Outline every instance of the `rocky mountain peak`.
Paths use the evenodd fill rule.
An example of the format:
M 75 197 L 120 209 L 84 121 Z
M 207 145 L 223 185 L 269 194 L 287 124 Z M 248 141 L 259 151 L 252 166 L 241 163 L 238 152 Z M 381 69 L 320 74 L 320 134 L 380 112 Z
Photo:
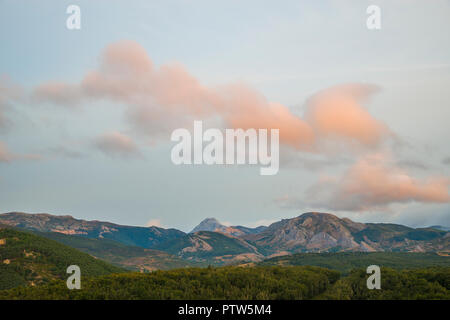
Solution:
M 200 222 L 200 224 L 195 227 L 190 233 L 194 233 L 200 231 L 213 231 L 225 229 L 226 227 L 220 223 L 217 219 L 213 218 L 207 218 Z

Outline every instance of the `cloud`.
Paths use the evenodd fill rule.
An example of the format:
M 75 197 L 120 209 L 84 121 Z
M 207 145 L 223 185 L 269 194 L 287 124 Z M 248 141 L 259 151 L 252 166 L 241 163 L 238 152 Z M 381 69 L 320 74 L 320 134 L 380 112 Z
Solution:
M 163 227 L 160 219 L 151 219 L 144 225 L 147 227 L 151 227 L 153 226 L 162 228 Z
M 11 152 L 8 148 L 6 144 L 1 141 L 0 142 L 0 162 L 11 162 L 17 160 L 36 160 L 42 158 L 38 155 L 30 154 L 18 154 Z
M 223 108 L 219 111 L 227 124 L 233 128 L 238 128 L 247 129 L 251 128 L 260 129 L 280 129 L 280 142 L 288 145 L 297 149 L 310 150 L 315 140 L 315 134 L 309 124 L 298 116 L 293 114 L 287 107 L 279 103 L 267 101 L 265 97 L 250 88 L 243 85 L 233 85 L 223 89 L 221 92 Z
M 448 203 L 450 199 L 448 189 L 450 185 L 450 179 L 443 177 L 430 177 L 426 179 L 419 179 L 412 177 L 406 172 L 395 166 L 389 165 L 385 156 L 381 155 L 363 157 L 352 166 L 340 177 L 322 177 L 318 183 L 309 188 L 304 200 L 283 199 L 282 204 L 289 207 L 307 204 L 311 206 L 334 210 L 349 211 L 363 211 L 383 208 L 395 203 L 421 202 L 428 203 Z
M 444 165 L 450 165 L 450 157 L 447 157 L 443 159 L 442 162 Z
M 90 102 L 107 100 L 124 106 L 126 119 L 135 132 L 152 139 L 168 138 L 170 131 L 180 127 L 190 127 L 193 120 L 211 120 L 226 128 L 280 129 L 280 142 L 287 147 L 282 149 L 283 156 L 310 170 L 318 170 L 328 166 L 344 165 L 362 150 L 371 152 L 379 149 L 387 141 L 399 142 L 390 128 L 370 114 L 366 105 L 379 88 L 373 85 L 358 83 L 339 85 L 319 91 L 305 102 L 305 113 L 301 115 L 292 112 L 290 108 L 280 103 L 268 100 L 263 94 L 243 83 L 226 84 L 214 87 L 205 86 L 178 63 L 155 66 L 144 48 L 134 41 L 121 41 L 108 45 L 101 53 L 98 67 L 85 73 L 80 82 L 70 83 L 59 81 L 51 81 L 40 84 L 32 92 L 32 102 L 49 103 L 72 108 Z M 398 162 L 397 166 L 388 164 L 384 157 L 362 157 L 341 177 L 325 177 L 310 189 L 307 195 L 308 203 L 330 209 L 354 211 L 383 207 L 394 203 L 421 202 L 443 203 L 449 201 L 448 188 L 448 179 L 440 177 L 421 179 L 412 177 L 400 167 L 424 168 L 420 163 L 409 161 Z M 142 155 L 134 141 L 122 133 L 114 131 L 95 138 L 93 144 L 99 150 L 111 157 L 133 157 Z M 3 96 L 0 85 L 0 127 L 2 118 L 2 101 L 10 100 L 12 90 L 3 90 Z M 9 161 L 16 156 L 0 145 L 0 161 Z M 54 149 L 54 153 L 77 157 L 63 149 Z M 330 151 L 346 151 L 329 158 Z M 288 197 L 282 200 L 287 203 L 299 201 Z M 443 163 L 450 163 L 447 158 Z
M 322 139 L 327 139 L 344 138 L 350 141 L 355 141 L 362 145 L 369 146 L 376 146 L 383 142 L 390 133 L 388 128 L 382 123 L 374 118 L 362 105 L 371 95 L 378 91 L 377 87 L 372 85 L 358 84 L 346 84 L 329 88 L 322 91 L 309 98 L 306 104 L 307 108 L 305 118 L 307 122 L 318 136 Z
M 118 156 L 121 157 L 132 157 L 141 156 L 140 152 L 133 140 L 129 137 L 119 132 L 112 132 L 106 133 L 96 138 L 93 145 L 106 155 L 114 157 Z
M 280 129 L 280 142 L 297 150 L 317 152 L 319 148 L 323 151 L 326 139 L 338 139 L 371 147 L 379 145 L 388 134 L 389 130 L 383 124 L 372 117 L 361 104 L 376 91 L 375 87 L 362 84 L 354 84 L 334 87 L 318 93 L 307 101 L 307 112 L 304 119 L 280 103 L 268 101 L 262 94 L 242 83 L 224 85 L 217 87 L 208 87 L 203 85 L 179 64 L 164 65 L 158 68 L 154 66 L 145 49 L 138 43 L 131 41 L 120 41 L 107 46 L 101 54 L 99 67 L 94 70 L 89 71 L 79 83 L 73 84 L 52 81 L 36 87 L 33 94 L 36 101 L 47 101 L 60 105 L 75 106 L 87 100 L 109 99 L 127 106 L 127 118 L 134 129 L 152 138 L 164 136 L 176 128 L 189 126 L 193 119 L 200 120 L 219 119 L 221 125 L 230 128 Z

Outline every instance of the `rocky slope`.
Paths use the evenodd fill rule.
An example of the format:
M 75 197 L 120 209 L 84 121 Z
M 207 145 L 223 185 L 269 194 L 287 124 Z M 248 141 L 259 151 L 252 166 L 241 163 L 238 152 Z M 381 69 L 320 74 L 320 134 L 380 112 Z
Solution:
M 240 262 L 259 261 L 263 259 L 263 257 L 256 248 L 244 240 L 225 234 L 218 232 L 202 231 L 188 234 L 181 238 L 175 239 L 166 243 L 156 246 L 157 249 L 165 251 L 191 261 L 202 262 L 210 264 L 220 265 Z
M 265 230 L 257 234 L 247 235 L 241 237 L 258 248 L 266 255 L 299 252 L 323 252 L 356 251 L 370 252 L 375 251 L 400 251 L 411 252 L 450 251 L 450 233 L 444 231 L 428 228 L 417 229 L 395 224 L 366 224 L 354 222 L 347 218 L 341 219 L 331 214 L 309 212 L 295 218 L 282 220 L 271 225 Z

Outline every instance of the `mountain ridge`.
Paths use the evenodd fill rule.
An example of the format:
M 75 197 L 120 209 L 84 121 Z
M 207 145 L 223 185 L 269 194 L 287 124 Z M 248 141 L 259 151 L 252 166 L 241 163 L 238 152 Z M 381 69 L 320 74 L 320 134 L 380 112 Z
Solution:
M 48 214 L 11 213 L 0 214 L 0 222 L 31 230 L 43 232 L 54 232 L 88 238 L 107 239 L 128 245 L 163 251 L 191 262 L 210 263 L 215 265 L 236 263 L 248 261 L 256 262 L 269 257 L 305 252 L 412 252 L 450 252 L 450 232 L 431 228 L 413 228 L 403 225 L 388 223 L 360 223 L 328 213 L 316 212 L 307 212 L 290 219 L 283 219 L 263 228 L 229 227 L 223 225 L 213 217 L 205 219 L 188 234 L 175 229 L 167 229 L 156 227 L 143 227 L 123 226 L 107 222 L 79 220 L 67 215 L 63 216 L 55 216 Z
M 374 223 L 364 223 L 354 222 L 347 218 L 341 218 L 328 213 L 308 212 L 294 218 L 281 220 L 272 224 L 265 230 L 257 234 L 244 236 L 243 238 L 269 254 L 282 250 L 292 253 L 296 252 L 361 251 L 365 252 L 382 251 L 396 251 L 419 252 L 450 250 L 450 232 L 426 228 L 413 228 L 396 224 Z
M 71 235 L 76 235 L 88 238 L 103 238 L 117 241 L 129 245 L 139 246 L 149 248 L 161 242 L 183 236 L 185 233 L 179 230 L 171 228 L 167 229 L 154 226 L 146 227 L 121 225 L 105 221 L 76 219 L 69 215 L 63 215 L 59 216 L 43 213 L 30 214 L 21 212 L 9 212 L 0 214 L 0 222 L 17 227 L 40 232 L 54 232 Z

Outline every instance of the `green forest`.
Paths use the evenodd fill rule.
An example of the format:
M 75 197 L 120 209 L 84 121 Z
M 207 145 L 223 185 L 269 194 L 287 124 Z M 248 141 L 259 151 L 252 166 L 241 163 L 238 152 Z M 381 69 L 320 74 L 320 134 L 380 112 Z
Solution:
M 289 300 L 294 299 L 337 299 L 341 300 L 390 299 L 450 299 L 450 268 L 429 268 L 400 271 L 387 268 L 381 269 L 381 290 L 368 290 L 366 284 L 367 275 L 363 269 L 353 270 L 347 277 L 340 277 L 339 272 L 319 267 L 300 266 L 294 267 L 276 267 L 227 267 L 189 268 L 166 271 L 159 271 L 148 273 L 137 273 L 115 274 L 83 279 L 81 290 L 68 290 L 64 281 L 58 280 L 37 287 L 22 287 L 0 291 L 0 299 L 86 299 L 90 300 L 107 299 L 239 299 L 247 300 L 264 299 Z
M 316 267 L 256 267 L 252 268 L 238 267 L 209 267 L 207 268 L 190 268 L 167 271 L 158 271 L 150 273 L 139 273 L 119 274 L 104 276 L 82 281 L 82 290 L 68 290 L 63 281 L 56 281 L 50 284 L 38 287 L 18 288 L 8 291 L 0 291 L 0 299 L 310 299 L 324 292 L 339 279 L 339 272 Z
M 66 279 L 68 276 L 66 272 L 67 267 L 73 264 L 78 265 L 81 269 L 84 276 L 98 276 L 113 273 L 125 272 L 124 269 L 109 264 L 90 255 L 54 241 L 30 233 L 9 228 L 2 228 L 0 231 L 0 239 L 3 244 L 0 245 L 0 289 L 7 289 L 19 286 L 31 285 L 32 286 L 44 284 L 52 280 L 61 279 Z
M 300 253 L 267 259 L 258 264 L 262 266 L 295 266 L 312 265 L 336 270 L 345 275 L 349 274 L 351 270 L 359 268 L 364 268 L 370 265 L 377 265 L 399 270 L 406 269 L 412 269 L 430 267 L 450 267 L 450 257 L 431 252 L 429 253 L 390 252 L 342 252 L 338 253 Z
M 107 239 L 95 239 L 63 234 L 54 232 L 38 232 L 34 231 L 33 233 L 39 236 L 54 240 L 70 247 L 72 247 L 108 262 L 114 265 L 134 271 L 138 271 L 142 269 L 137 266 L 150 267 L 147 269 L 159 269 L 164 270 L 180 268 L 192 266 L 202 266 L 198 263 L 194 263 L 190 261 L 179 258 L 166 252 L 134 246 L 130 246 L 119 242 Z M 140 264 L 136 263 L 137 260 Z
M 364 270 L 354 270 L 346 277 L 340 279 L 328 290 L 318 297 L 318 299 L 359 300 L 439 300 L 450 300 L 450 268 L 446 267 L 440 268 L 431 268 L 407 270 L 397 270 L 386 268 L 381 269 L 381 290 L 367 290 L 366 280 L 368 276 Z

